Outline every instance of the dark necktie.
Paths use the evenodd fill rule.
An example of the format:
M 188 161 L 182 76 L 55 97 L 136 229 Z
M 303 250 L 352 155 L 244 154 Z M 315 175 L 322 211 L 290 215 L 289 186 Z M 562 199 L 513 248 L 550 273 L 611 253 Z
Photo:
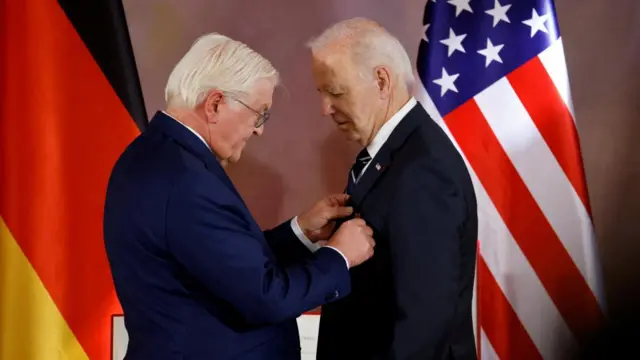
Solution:
M 357 156 L 356 160 L 351 169 L 349 175 L 347 190 L 347 194 L 352 194 L 355 185 L 361 176 L 361 173 L 365 166 L 371 161 L 371 157 L 365 147 Z

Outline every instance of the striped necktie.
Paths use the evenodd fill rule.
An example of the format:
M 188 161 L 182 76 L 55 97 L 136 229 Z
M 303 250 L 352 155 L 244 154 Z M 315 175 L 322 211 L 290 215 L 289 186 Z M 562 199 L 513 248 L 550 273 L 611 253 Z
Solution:
M 364 168 L 372 159 L 365 147 L 358 155 L 355 162 L 352 167 L 349 174 L 348 186 L 347 193 L 350 194 L 352 193 L 353 189 L 360 178 L 362 174 L 362 171 Z

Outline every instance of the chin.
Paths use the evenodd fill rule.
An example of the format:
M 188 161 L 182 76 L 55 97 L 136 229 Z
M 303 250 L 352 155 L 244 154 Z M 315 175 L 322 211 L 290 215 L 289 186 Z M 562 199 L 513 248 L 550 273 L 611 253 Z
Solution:
M 351 141 L 359 142 L 360 141 L 360 137 L 358 133 L 353 131 L 346 131 L 345 134 L 348 140 Z
M 242 156 L 242 153 L 240 152 L 237 153 L 232 155 L 228 160 L 231 163 L 235 163 L 239 162 Z

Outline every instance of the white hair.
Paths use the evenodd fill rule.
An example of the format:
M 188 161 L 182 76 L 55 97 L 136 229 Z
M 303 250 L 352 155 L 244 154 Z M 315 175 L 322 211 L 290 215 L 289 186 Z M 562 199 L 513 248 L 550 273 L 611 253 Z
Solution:
M 355 64 L 363 69 L 365 75 L 370 78 L 374 73 L 370 72 L 377 66 L 383 65 L 389 68 L 395 75 L 400 77 L 409 90 L 414 84 L 415 80 L 411 61 L 405 49 L 397 38 L 392 35 L 375 21 L 359 17 L 337 23 L 328 28 L 317 37 L 310 40 L 307 45 L 314 53 L 341 44 L 348 50 Z
M 235 96 L 242 97 L 247 97 L 258 79 L 272 79 L 275 87 L 279 83 L 279 73 L 269 61 L 243 43 L 217 33 L 211 33 L 199 37 L 193 44 L 189 50 L 176 65 L 169 76 L 165 90 L 165 100 L 168 106 L 176 106 L 194 108 L 203 102 L 210 90 L 216 89 Z

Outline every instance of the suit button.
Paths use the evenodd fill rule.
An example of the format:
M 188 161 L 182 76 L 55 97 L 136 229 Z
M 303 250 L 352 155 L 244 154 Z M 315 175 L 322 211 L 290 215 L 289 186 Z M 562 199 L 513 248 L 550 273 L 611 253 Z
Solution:
M 336 300 L 339 296 L 339 292 L 340 291 L 336 290 L 331 294 L 328 294 L 325 298 L 326 301 L 331 301 Z

